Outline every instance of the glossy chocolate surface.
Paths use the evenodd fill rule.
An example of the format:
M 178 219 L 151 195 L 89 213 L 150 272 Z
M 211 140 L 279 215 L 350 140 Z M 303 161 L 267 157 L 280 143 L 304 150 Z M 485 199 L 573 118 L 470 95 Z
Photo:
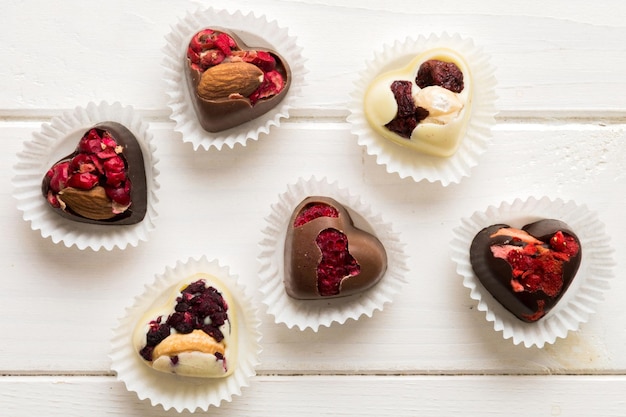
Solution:
M 248 98 L 229 98 L 214 100 L 208 100 L 201 97 L 197 94 L 198 86 L 203 73 L 193 68 L 189 59 L 185 56 L 185 77 L 195 112 L 199 122 L 203 129 L 209 132 L 220 132 L 240 125 L 256 118 L 266 113 L 280 103 L 288 92 L 291 82 L 291 70 L 286 60 L 276 52 L 266 48 L 246 45 L 235 32 L 224 29 L 215 29 L 215 32 L 223 32 L 232 37 L 240 50 L 247 50 L 264 51 L 270 53 L 276 61 L 276 70 L 284 77 L 284 88 L 276 95 L 260 100 L 253 105 Z
M 120 155 L 124 160 L 127 168 L 127 177 L 131 184 L 130 198 L 132 203 L 127 210 L 110 219 L 104 220 L 96 220 L 84 217 L 68 209 L 56 208 L 50 206 L 57 214 L 74 221 L 85 223 L 107 225 L 129 225 L 139 223 L 144 219 L 147 209 L 147 185 L 143 153 L 139 144 L 134 134 L 122 124 L 110 121 L 106 121 L 95 125 L 84 133 L 86 134 L 92 129 L 96 129 L 99 133 L 107 131 L 123 149 Z M 44 176 L 42 183 L 42 191 L 44 198 L 48 195 L 50 180 Z M 55 164 L 70 160 L 79 153 L 76 149 L 72 154 L 60 159 Z
M 387 267 L 387 259 L 386 252 L 381 242 L 374 236 L 355 227 L 349 214 L 345 208 L 331 197 L 308 197 L 299 204 L 294 211 L 289 222 L 284 252 L 284 283 L 287 294 L 293 298 L 300 299 L 311 299 L 330 298 L 348 296 L 364 291 L 373 286 L 383 277 Z M 318 289 L 318 280 L 317 269 L 322 257 L 321 249 L 316 245 L 316 239 L 321 232 L 327 229 L 334 229 L 338 230 L 347 236 L 349 252 L 361 268 L 358 275 L 345 278 L 341 281 L 339 294 L 331 296 L 322 296 Z M 300 212 L 309 205 L 318 202 L 334 207 L 339 213 L 339 218 L 319 217 L 301 226 L 294 227 L 294 221 Z
M 539 320 L 555 306 L 567 290 L 576 274 L 581 261 L 582 247 L 578 250 L 577 254 L 562 264 L 562 286 L 557 295 L 551 296 L 542 291 L 513 290 L 512 286 L 513 274 L 512 268 L 506 260 L 494 256 L 491 246 L 511 244 L 511 237 L 505 236 L 492 236 L 501 229 L 510 229 L 510 225 L 502 224 L 495 224 L 480 231 L 473 240 L 470 249 L 470 261 L 473 269 L 482 284 L 493 296 L 502 305 L 519 319 L 526 322 L 533 322 Z M 525 226 L 521 229 L 542 242 L 549 242 L 552 236 L 559 231 L 574 238 L 580 244 L 574 232 L 564 223 L 558 220 L 550 219 L 544 219 Z M 546 247 L 550 246 L 546 243 Z

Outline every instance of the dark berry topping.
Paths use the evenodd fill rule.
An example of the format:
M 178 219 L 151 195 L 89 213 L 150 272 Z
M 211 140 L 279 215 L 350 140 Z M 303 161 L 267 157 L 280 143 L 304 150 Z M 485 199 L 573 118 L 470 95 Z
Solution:
M 412 83 L 409 81 L 394 81 L 390 87 L 396 101 L 398 109 L 397 113 L 393 120 L 392 120 L 384 126 L 390 130 L 405 138 L 410 138 L 413 131 L 421 120 L 425 119 L 430 114 L 427 110 L 421 107 L 417 107 L 414 102 L 412 94 Z
M 184 334 L 190 333 L 194 330 L 200 329 L 219 342 L 225 337 L 219 328 L 228 320 L 228 306 L 221 293 L 211 286 L 207 287 L 204 280 L 199 280 L 190 284 L 182 290 L 180 295 L 176 300 L 174 311 L 162 324 L 161 316 L 150 323 L 150 327 L 146 335 L 146 346 L 140 350 L 140 355 L 148 361 L 152 361 L 152 354 L 155 347 L 173 331 Z
M 463 74 L 455 63 L 437 60 L 428 60 L 421 65 L 418 71 L 416 79 L 416 83 L 421 89 L 430 86 L 439 86 L 449 90 L 455 93 L 459 93 L 464 89 Z

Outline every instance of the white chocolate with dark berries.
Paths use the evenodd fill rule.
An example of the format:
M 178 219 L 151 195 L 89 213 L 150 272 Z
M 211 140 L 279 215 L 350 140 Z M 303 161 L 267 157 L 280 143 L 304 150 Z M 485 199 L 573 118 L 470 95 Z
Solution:
M 388 71 L 376 77 L 366 91 L 364 101 L 364 112 L 369 124 L 378 134 L 396 143 L 423 153 L 439 157 L 449 157 L 456 152 L 466 131 L 471 111 L 472 93 L 472 82 L 470 70 L 464 59 L 454 51 L 446 48 L 436 48 L 420 54 L 411 60 L 406 66 Z
M 164 293 L 151 307 L 138 323 L 133 333 L 133 346 L 145 364 L 158 371 L 184 376 L 204 378 L 222 378 L 232 374 L 237 365 L 237 320 L 232 296 L 226 287 L 216 277 L 202 273 L 198 273 Z

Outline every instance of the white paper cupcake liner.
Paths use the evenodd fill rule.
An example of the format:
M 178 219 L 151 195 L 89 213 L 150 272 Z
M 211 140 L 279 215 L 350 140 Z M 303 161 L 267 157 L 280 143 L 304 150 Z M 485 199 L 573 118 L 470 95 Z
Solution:
M 486 150 L 491 140 L 491 129 L 495 122 L 497 96 L 495 92 L 496 80 L 494 76 L 495 69 L 482 49 L 476 47 L 471 39 L 463 39 L 459 34 L 449 35 L 445 33 L 440 36 L 432 35 L 428 37 L 408 38 L 403 42 L 397 41 L 392 46 L 386 45 L 382 51 L 375 53 L 374 58 L 366 63 L 366 69 L 361 72 L 357 80 L 348 105 L 350 113 L 347 119 L 351 124 L 351 131 L 357 138 L 358 143 L 366 148 L 367 154 L 376 156 L 376 162 L 380 165 L 384 165 L 388 173 L 396 173 L 402 178 L 410 177 L 416 181 L 426 180 L 430 182 L 439 182 L 444 186 L 461 181 L 463 177 L 469 176 L 471 168 L 477 165 L 479 158 Z M 419 53 L 439 47 L 446 47 L 455 51 L 465 58 L 471 71 L 474 87 L 473 100 L 469 124 L 464 138 L 455 154 L 444 158 L 431 156 L 397 144 L 379 135 L 371 128 L 364 114 L 364 99 L 366 90 L 373 80 L 380 74 L 405 65 Z
M 204 256 L 198 259 L 191 258 L 184 262 L 178 261 L 174 268 L 167 267 L 164 273 L 156 275 L 154 283 L 146 285 L 144 293 L 136 297 L 132 306 L 127 308 L 125 316 L 119 320 L 118 327 L 113 330 L 110 358 L 112 362 L 111 367 L 117 374 L 118 380 L 123 381 L 129 391 L 134 391 L 141 400 L 148 399 L 153 406 L 160 405 L 166 410 L 173 408 L 179 412 L 186 410 L 193 412 L 199 409 L 207 411 L 210 406 L 219 406 L 222 401 L 231 402 L 233 396 L 239 396 L 243 387 L 249 386 L 250 380 L 256 373 L 256 368 L 259 363 L 261 334 L 259 330 L 260 322 L 256 308 L 235 275 L 230 274 L 228 267 L 222 266 L 215 260 L 209 260 Z M 133 345 L 133 332 L 139 320 L 153 304 L 158 299 L 174 285 L 198 272 L 212 275 L 220 279 L 232 295 L 236 305 L 229 308 L 235 308 L 238 319 L 238 354 L 237 367 L 231 375 L 223 378 L 199 378 L 187 377 L 156 371 L 145 365 Z
M 371 317 L 375 310 L 382 310 L 385 304 L 390 303 L 406 281 L 405 277 L 408 270 L 406 263 L 407 257 L 403 251 L 404 245 L 400 240 L 399 234 L 394 232 L 390 223 L 386 223 L 379 214 L 374 214 L 369 206 L 361 202 L 360 198 L 350 194 L 346 189 L 339 188 L 337 183 L 329 183 L 326 178 L 319 180 L 313 177 L 308 180 L 301 179 L 295 184 L 288 186 L 288 190 L 279 196 L 279 201 L 272 206 L 270 215 L 266 217 L 267 225 L 263 230 L 264 237 L 260 243 L 261 252 L 259 256 L 260 270 L 259 275 L 261 283 L 259 290 L 262 294 L 262 302 L 266 305 L 268 314 L 274 316 L 276 323 L 283 323 L 289 328 L 298 327 L 301 331 L 309 328 L 316 332 L 320 326 L 328 327 L 333 323 L 343 324 L 349 319 L 357 320 L 364 315 Z M 375 286 L 362 293 L 346 297 L 318 300 L 297 300 L 288 296 L 283 283 L 284 271 L 284 246 L 289 220 L 294 209 L 308 196 L 320 196 L 331 197 L 346 207 L 354 222 L 355 226 L 376 236 L 382 243 L 387 253 L 388 265 L 385 275 Z
M 267 134 L 272 126 L 279 126 L 282 118 L 288 118 L 290 110 L 301 93 L 306 71 L 300 47 L 296 44 L 296 38 L 288 35 L 288 30 L 280 27 L 275 21 L 268 21 L 265 16 L 258 17 L 251 13 L 245 15 L 240 11 L 233 13 L 223 10 L 210 8 L 189 13 L 177 23 L 166 37 L 167 43 L 163 50 L 165 55 L 163 62 L 166 91 L 171 112 L 170 118 L 175 122 L 175 130 L 182 134 L 183 141 L 191 143 L 196 151 L 200 146 L 206 150 L 213 147 L 219 150 L 224 146 L 232 148 L 237 144 L 245 145 L 248 140 L 257 140 L 261 134 Z M 223 28 L 238 32 L 239 37 L 251 47 L 264 47 L 277 51 L 289 64 L 292 75 L 291 85 L 283 100 L 275 107 L 266 113 L 239 126 L 220 132 L 207 132 L 201 126 L 195 113 L 185 79 L 185 57 L 190 39 L 197 31 L 209 27 Z
M 605 234 L 604 227 L 595 213 L 588 210 L 586 206 L 580 206 L 572 201 L 565 202 L 559 199 L 552 200 L 546 197 L 538 199 L 532 197 L 526 200 L 517 199 L 510 203 L 503 203 L 498 207 L 491 206 L 484 212 L 475 212 L 471 217 L 462 219 L 461 225 L 453 230 L 454 237 L 451 243 L 452 258 L 456 265 L 456 270 L 463 278 L 463 285 L 470 290 L 471 298 L 478 301 L 478 310 L 485 312 L 487 321 L 492 322 L 495 330 L 501 332 L 504 339 L 511 339 L 515 345 L 523 343 L 525 347 L 535 346 L 541 349 L 546 343 L 552 344 L 559 338 L 565 338 L 570 331 L 577 331 L 581 323 L 586 322 L 603 298 L 603 294 L 609 287 L 615 263 L 609 237 Z M 578 237 L 582 248 L 582 258 L 577 274 L 561 299 L 546 316 L 534 323 L 527 323 L 518 319 L 504 308 L 482 285 L 472 269 L 469 252 L 471 243 L 477 233 L 486 227 L 501 223 L 518 228 L 541 219 L 556 219 L 565 222 Z
M 97 251 L 101 249 L 111 250 L 115 247 L 125 249 L 127 245 L 137 246 L 140 241 L 146 241 L 150 232 L 154 230 L 157 213 L 155 207 L 158 201 L 156 193 L 159 188 L 157 178 L 159 171 L 155 168 L 158 160 L 155 154 L 156 148 L 152 141 L 152 134 L 147 123 L 143 122 L 130 106 L 123 106 L 119 103 L 110 104 L 103 102 L 99 104 L 90 103 L 85 107 L 79 107 L 52 119 L 50 123 L 43 123 L 41 131 L 33 133 L 33 139 L 24 143 L 24 149 L 17 156 L 12 183 L 14 188 L 13 195 L 17 200 L 17 208 L 23 212 L 23 219 L 31 223 L 31 228 L 35 231 L 39 231 L 44 238 L 51 238 L 55 244 L 61 242 L 67 247 L 75 246 L 82 250 L 88 248 Z M 95 124 L 107 121 L 117 122 L 125 126 L 135 135 L 143 153 L 147 187 L 147 211 L 144 219 L 135 225 L 101 225 L 76 222 L 63 217 L 53 211 L 49 206 L 41 191 L 42 181 L 49 168 L 60 159 L 73 152 L 84 133 Z

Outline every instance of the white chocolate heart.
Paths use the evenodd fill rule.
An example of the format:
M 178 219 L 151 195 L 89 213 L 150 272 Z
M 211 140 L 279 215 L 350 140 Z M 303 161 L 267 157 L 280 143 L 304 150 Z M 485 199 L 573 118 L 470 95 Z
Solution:
M 466 131 L 471 111 L 473 85 L 469 68 L 464 59 L 451 49 L 437 48 L 425 52 L 415 57 L 404 67 L 386 72 L 376 77 L 366 91 L 364 101 L 364 112 L 370 126 L 380 135 L 396 143 L 416 150 L 423 153 L 441 157 L 448 157 L 456 152 Z M 411 83 L 413 100 L 416 106 L 426 108 L 429 112 L 429 116 L 418 123 L 408 139 L 384 127 L 397 116 L 398 106 L 390 85 L 395 81 L 407 81 Z M 415 79 L 421 65 L 431 59 L 454 63 L 463 73 L 464 89 L 457 94 L 439 86 L 432 86 L 421 89 L 417 85 Z
M 179 333 L 172 328 L 170 334 L 154 347 L 152 361 L 148 361 L 141 356 L 141 361 L 156 370 L 163 372 L 186 376 L 209 378 L 217 378 L 229 376 L 237 366 L 237 319 L 234 307 L 235 303 L 226 286 L 216 277 L 203 273 L 198 273 L 186 279 L 182 282 L 163 293 L 159 299 L 155 300 L 144 316 L 140 319 L 133 332 L 133 346 L 137 352 L 144 348 L 147 342 L 147 333 L 150 328 L 150 324 L 157 320 L 164 323 L 174 310 L 182 290 L 190 284 L 200 280 L 204 281 L 206 287 L 213 287 L 220 293 L 228 307 L 227 312 L 228 319 L 219 328 L 224 337 L 220 342 L 198 328 L 190 333 Z

